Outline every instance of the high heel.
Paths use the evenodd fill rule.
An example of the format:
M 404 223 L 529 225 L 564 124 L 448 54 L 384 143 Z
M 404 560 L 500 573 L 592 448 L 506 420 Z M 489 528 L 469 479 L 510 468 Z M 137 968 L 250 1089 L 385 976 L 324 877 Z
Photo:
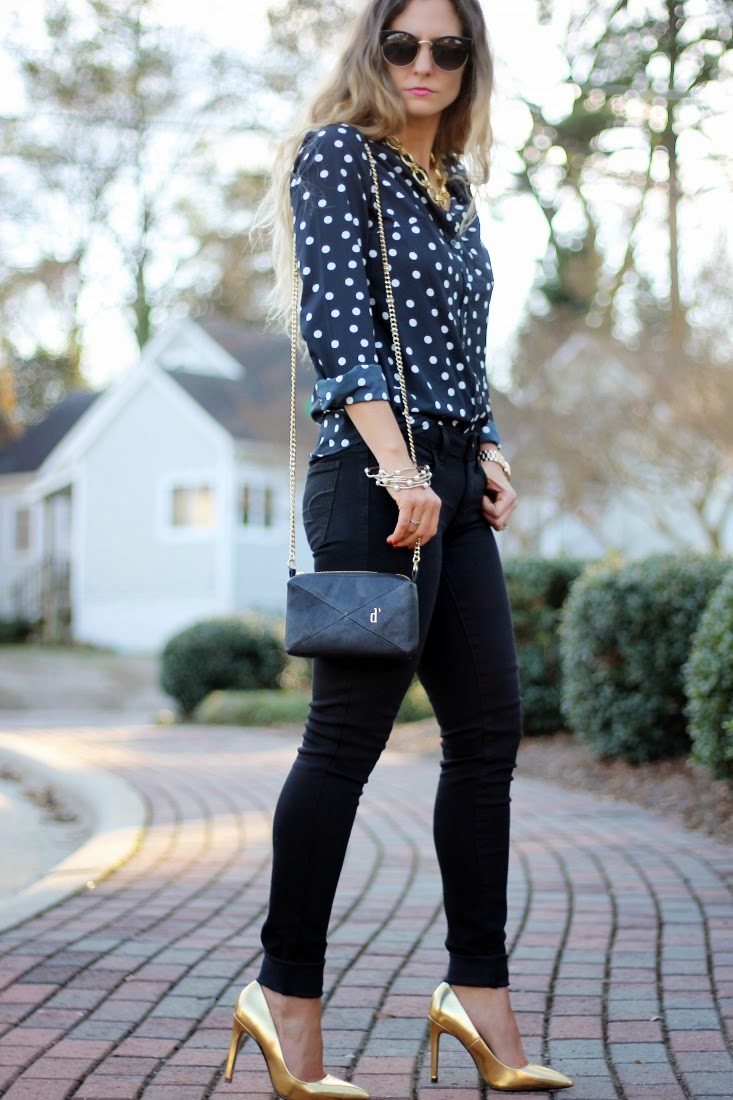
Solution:
M 361 1088 L 327 1074 L 320 1082 L 303 1082 L 294 1077 L 287 1069 L 275 1026 L 260 984 L 254 980 L 241 992 L 235 1009 L 232 1035 L 224 1080 L 231 1081 L 242 1037 L 247 1034 L 256 1042 L 265 1059 L 274 1091 L 287 1100 L 369 1100 L 369 1094 Z
M 441 1034 L 446 1033 L 458 1039 L 472 1057 L 485 1083 L 496 1090 L 509 1091 L 547 1090 L 570 1087 L 574 1082 L 563 1074 L 548 1067 L 532 1064 L 519 1068 L 512 1068 L 499 1061 L 481 1037 L 451 987 L 445 981 L 436 990 L 431 1000 L 429 1012 L 431 1061 L 431 1081 L 436 1082 L 438 1077 L 439 1042 Z

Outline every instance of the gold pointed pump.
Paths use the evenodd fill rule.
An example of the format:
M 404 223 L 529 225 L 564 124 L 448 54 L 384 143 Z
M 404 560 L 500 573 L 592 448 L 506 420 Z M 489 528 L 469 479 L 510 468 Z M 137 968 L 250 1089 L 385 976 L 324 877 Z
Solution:
M 496 1090 L 509 1091 L 548 1090 L 572 1087 L 573 1081 L 563 1074 L 548 1067 L 532 1064 L 519 1068 L 512 1068 L 499 1061 L 480 1036 L 450 985 L 444 982 L 436 990 L 431 1000 L 429 1012 L 431 1057 L 431 1081 L 436 1082 L 438 1078 L 438 1060 L 440 1035 L 444 1033 L 451 1035 L 460 1041 L 472 1056 L 485 1083 Z
M 355 1085 L 328 1075 L 318 1082 L 304 1082 L 297 1079 L 287 1069 L 274 1023 L 262 989 L 258 982 L 254 981 L 241 992 L 235 1009 L 232 1036 L 225 1075 L 226 1081 L 231 1081 L 238 1052 L 243 1035 L 249 1035 L 258 1045 L 265 1059 L 274 1091 L 284 1100 L 369 1100 L 369 1094 Z

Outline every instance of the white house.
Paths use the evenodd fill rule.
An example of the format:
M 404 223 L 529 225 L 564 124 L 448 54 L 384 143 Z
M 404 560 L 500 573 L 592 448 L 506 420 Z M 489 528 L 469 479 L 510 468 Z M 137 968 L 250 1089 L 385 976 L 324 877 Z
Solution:
M 200 618 L 250 609 L 279 614 L 283 610 L 288 556 L 288 483 L 289 347 L 286 339 L 216 320 L 178 322 L 162 331 L 146 348 L 138 365 L 102 394 L 72 393 L 40 423 L 0 453 L 0 616 L 43 617 L 47 637 L 153 652 L 174 631 Z M 305 459 L 314 430 L 299 399 L 303 418 L 301 461 Z M 299 569 L 311 566 L 304 537 L 299 535 Z M 304 396 L 311 386 L 307 371 L 302 371 Z

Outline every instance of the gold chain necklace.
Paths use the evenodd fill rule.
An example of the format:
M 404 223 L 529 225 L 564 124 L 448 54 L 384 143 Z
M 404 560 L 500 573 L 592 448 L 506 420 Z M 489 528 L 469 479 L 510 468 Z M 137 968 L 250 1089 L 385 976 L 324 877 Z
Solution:
M 430 158 L 431 165 L 438 179 L 438 188 L 434 187 L 426 170 L 418 164 L 406 148 L 395 137 L 388 137 L 385 142 L 398 153 L 403 163 L 407 166 L 418 183 L 427 191 L 430 198 L 444 210 L 449 210 L 451 198 L 447 185 L 447 180 L 435 156 L 432 152 Z

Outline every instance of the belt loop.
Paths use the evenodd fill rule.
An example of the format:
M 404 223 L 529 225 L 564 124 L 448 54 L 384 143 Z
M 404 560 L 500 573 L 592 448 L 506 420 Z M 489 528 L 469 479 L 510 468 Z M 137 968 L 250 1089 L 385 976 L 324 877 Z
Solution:
M 444 424 L 440 424 L 439 427 L 441 436 L 440 449 L 442 453 L 451 454 L 451 436 L 449 431 Z

